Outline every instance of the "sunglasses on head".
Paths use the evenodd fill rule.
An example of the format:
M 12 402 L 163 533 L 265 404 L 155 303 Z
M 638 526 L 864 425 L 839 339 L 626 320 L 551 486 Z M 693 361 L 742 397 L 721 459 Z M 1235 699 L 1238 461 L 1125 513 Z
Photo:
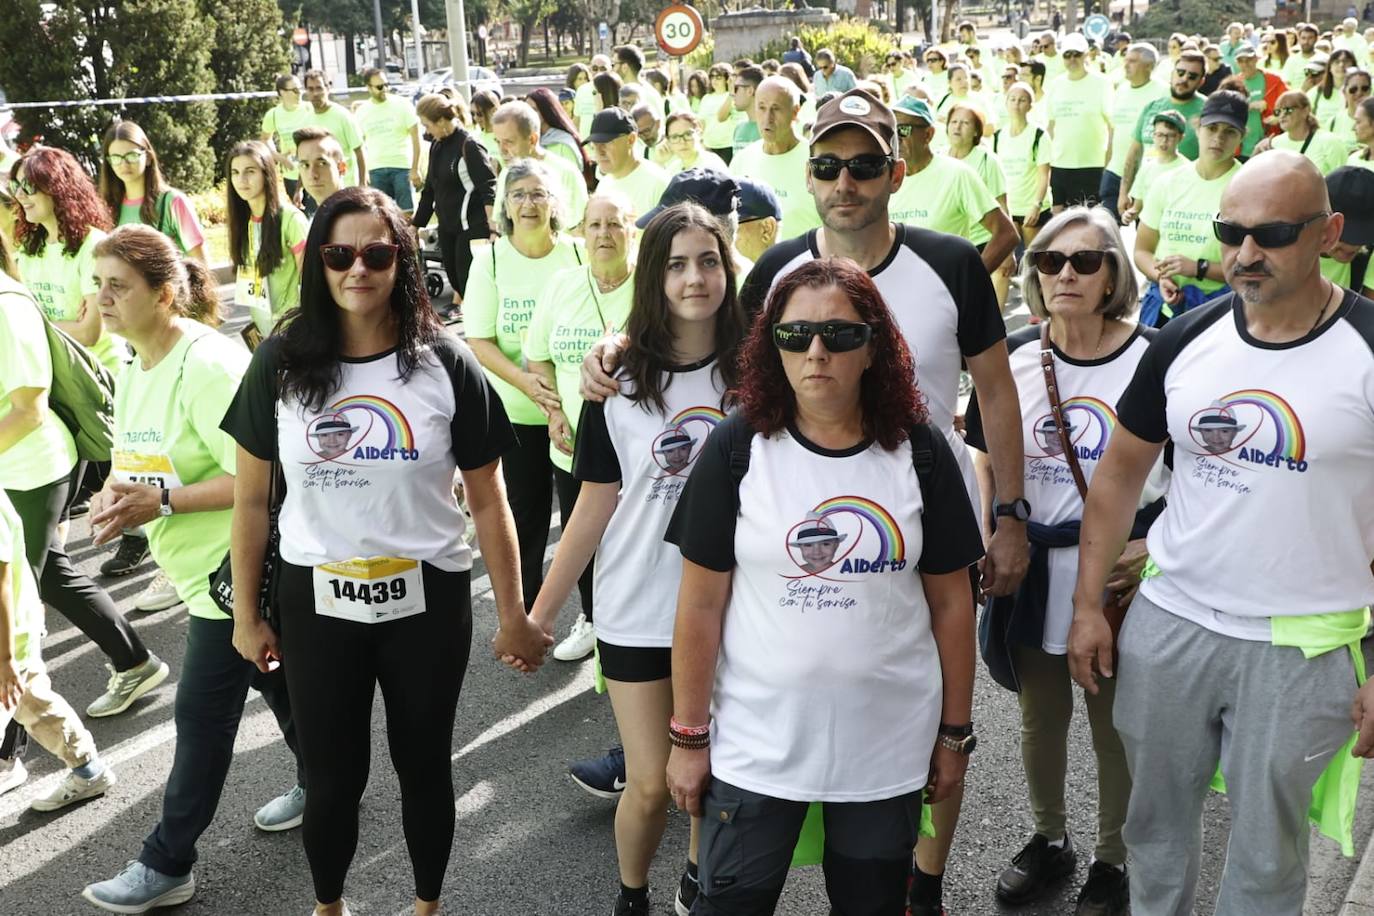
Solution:
M 863 322 L 839 321 L 817 322 L 793 321 L 773 324 L 773 340 L 778 349 L 796 353 L 807 352 L 815 336 L 820 336 L 825 349 L 832 353 L 849 352 L 860 348 L 870 341 L 873 329 Z
M 1214 234 L 1221 244 L 1231 247 L 1240 247 L 1247 236 L 1253 238 L 1256 245 L 1262 248 L 1269 249 L 1286 247 L 1295 243 L 1305 228 L 1312 223 L 1331 215 L 1327 212 L 1321 212 L 1303 221 L 1288 223 L 1272 223 L 1250 227 L 1220 219 L 1213 219 Z
M 350 245 L 336 244 L 321 246 L 320 250 L 321 260 L 328 269 L 338 272 L 346 271 L 352 268 L 358 258 L 362 258 L 364 266 L 371 270 L 388 270 L 395 264 L 399 246 L 394 244 L 378 242 L 367 245 L 360 250 Z
M 823 181 L 834 181 L 838 179 L 842 170 L 847 169 L 855 181 L 871 181 L 886 174 L 895 161 L 890 157 L 879 154 L 863 154 L 847 159 L 841 159 L 832 155 L 813 157 L 808 160 L 812 175 L 815 179 Z
M 1066 264 L 1070 264 L 1078 275 L 1088 275 L 1096 273 L 1103 265 L 1107 252 L 1100 250 L 1083 250 L 1067 254 L 1056 251 L 1042 250 L 1031 255 L 1032 262 L 1038 272 L 1048 275 L 1058 275 Z

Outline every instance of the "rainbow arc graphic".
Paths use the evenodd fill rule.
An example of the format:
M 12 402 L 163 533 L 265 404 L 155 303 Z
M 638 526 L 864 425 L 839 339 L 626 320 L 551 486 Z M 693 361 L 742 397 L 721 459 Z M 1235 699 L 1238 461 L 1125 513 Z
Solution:
M 331 412 L 340 412 L 356 410 L 364 411 L 377 420 L 387 432 L 387 439 L 384 448 L 414 449 L 414 438 L 412 430 L 404 414 L 392 403 L 382 398 L 372 395 L 359 395 L 341 399 L 328 407 Z
M 1280 395 L 1261 389 L 1246 389 L 1228 394 L 1218 399 L 1221 404 L 1232 409 L 1241 406 L 1255 407 L 1269 418 L 1275 431 L 1275 443 L 1271 454 L 1296 461 L 1304 460 L 1306 443 L 1305 436 L 1300 420 L 1290 405 Z
M 1062 408 L 1065 414 L 1072 410 L 1086 411 L 1097 420 L 1104 433 L 1104 442 L 1114 429 L 1116 422 L 1116 417 L 1113 410 L 1108 404 L 1097 398 L 1086 396 L 1080 396 L 1071 398 L 1062 402 Z
M 858 516 L 875 532 L 879 542 L 879 550 L 876 556 L 864 555 L 866 559 L 893 561 L 905 560 L 905 541 L 902 532 L 889 512 L 877 503 L 862 497 L 854 496 L 840 496 L 826 500 L 815 507 L 814 511 L 825 516 L 836 513 L 845 512 Z

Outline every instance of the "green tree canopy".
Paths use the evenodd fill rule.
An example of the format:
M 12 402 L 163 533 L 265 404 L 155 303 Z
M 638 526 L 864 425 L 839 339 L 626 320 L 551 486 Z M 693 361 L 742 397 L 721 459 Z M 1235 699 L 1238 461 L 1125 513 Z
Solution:
M 209 63 L 220 92 L 244 92 L 272 89 L 276 76 L 289 70 L 290 62 L 282 15 L 275 0 L 234 0 L 233 15 L 220 15 L 224 5 L 218 0 L 199 0 L 203 16 L 214 25 L 215 37 Z M 224 101 L 217 103 L 218 123 L 211 141 L 215 163 L 222 168 L 227 151 L 236 143 L 259 136 L 262 115 L 275 103 L 269 99 L 258 100 Z
M 1232 21 L 1244 21 L 1255 19 L 1253 6 L 1243 0 L 1159 0 L 1151 3 L 1148 11 L 1137 25 L 1131 28 L 1132 34 L 1166 37 L 1172 33 L 1199 34 L 1210 37 L 1223 33 L 1227 24 Z

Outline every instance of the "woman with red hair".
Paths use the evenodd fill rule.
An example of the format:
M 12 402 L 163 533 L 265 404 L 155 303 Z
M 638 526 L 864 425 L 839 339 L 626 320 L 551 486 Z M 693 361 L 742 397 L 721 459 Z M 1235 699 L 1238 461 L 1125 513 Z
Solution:
M 674 703 L 667 781 L 676 804 L 701 818 L 698 913 L 772 912 L 811 802 L 823 805 L 826 889 L 845 912 L 902 913 L 924 795 L 938 803 L 962 783 L 972 738 L 974 635 L 970 568 L 983 553 L 981 534 L 951 447 L 930 425 L 916 385 L 911 353 L 872 279 L 848 259 L 824 258 L 809 262 L 777 281 L 743 348 L 738 389 L 741 409 L 713 430 L 680 499 L 666 536 L 684 555 L 672 652 Z

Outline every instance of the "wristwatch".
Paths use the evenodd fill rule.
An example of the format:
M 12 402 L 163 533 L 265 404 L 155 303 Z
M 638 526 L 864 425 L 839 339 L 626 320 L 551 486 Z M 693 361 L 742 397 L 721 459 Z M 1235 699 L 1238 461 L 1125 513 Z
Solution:
M 1196 279 L 1204 279 L 1208 271 L 1210 264 L 1209 260 L 1200 257 L 1197 261 Z
M 994 515 L 999 518 L 1004 517 L 1009 517 L 1022 522 L 1028 521 L 1031 515 L 1031 507 L 1028 501 L 1022 497 L 1007 503 L 997 503 L 994 508 Z
M 939 726 L 937 740 L 939 745 L 947 750 L 967 756 L 973 752 L 977 744 L 977 739 L 973 732 L 973 725 L 953 726 L 942 724 Z
M 174 515 L 173 508 L 170 502 L 170 490 L 164 487 L 161 491 L 161 503 L 159 509 L 159 516 L 164 518 Z

